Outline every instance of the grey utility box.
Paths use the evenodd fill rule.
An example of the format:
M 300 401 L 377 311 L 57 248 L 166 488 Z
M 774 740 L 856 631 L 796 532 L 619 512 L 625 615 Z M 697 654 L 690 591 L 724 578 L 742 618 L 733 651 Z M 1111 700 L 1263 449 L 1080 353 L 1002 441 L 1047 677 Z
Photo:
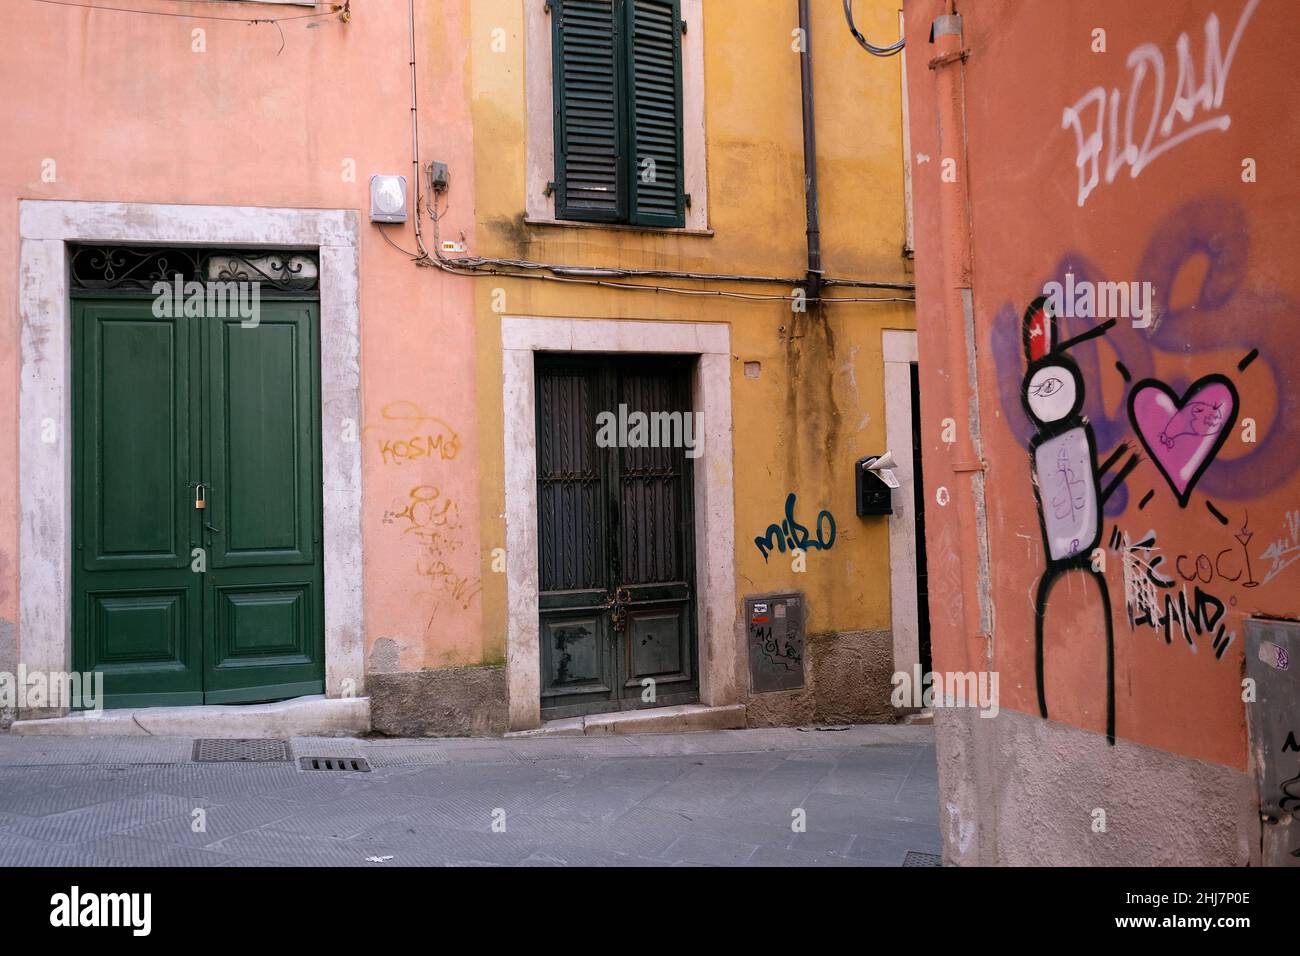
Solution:
M 804 686 L 804 599 L 798 591 L 749 596 L 745 597 L 745 617 L 752 692 L 759 693 L 799 689 Z
M 1262 827 L 1262 865 L 1300 867 L 1300 623 L 1255 619 L 1245 621 L 1245 674 L 1255 682 L 1256 700 L 1246 704 L 1251 754 L 1258 786 Z

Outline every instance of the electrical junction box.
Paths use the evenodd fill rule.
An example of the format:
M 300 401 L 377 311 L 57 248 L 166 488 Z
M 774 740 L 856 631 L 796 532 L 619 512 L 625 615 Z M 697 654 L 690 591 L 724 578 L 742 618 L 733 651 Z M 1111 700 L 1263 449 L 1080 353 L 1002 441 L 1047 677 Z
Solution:
M 407 218 L 407 182 L 404 176 L 374 175 L 370 182 L 370 218 L 371 222 L 392 223 L 404 223 Z
M 433 192 L 438 193 L 446 192 L 449 188 L 449 169 L 446 163 L 438 161 L 432 161 L 428 167 L 430 188 Z
M 858 516 L 892 515 L 892 488 L 898 487 L 898 482 L 889 469 L 871 470 L 870 466 L 881 456 L 869 456 L 858 460 L 855 466 L 855 486 L 856 510 Z M 890 485 L 886 479 L 892 479 L 894 483 Z
M 749 596 L 745 597 L 745 617 L 752 692 L 761 693 L 799 689 L 804 687 L 804 598 L 798 591 Z
M 1262 865 L 1300 867 L 1300 623 L 1252 618 L 1245 621 L 1245 675 L 1254 682 L 1255 700 L 1246 702 L 1249 744 L 1258 790 L 1262 829 Z

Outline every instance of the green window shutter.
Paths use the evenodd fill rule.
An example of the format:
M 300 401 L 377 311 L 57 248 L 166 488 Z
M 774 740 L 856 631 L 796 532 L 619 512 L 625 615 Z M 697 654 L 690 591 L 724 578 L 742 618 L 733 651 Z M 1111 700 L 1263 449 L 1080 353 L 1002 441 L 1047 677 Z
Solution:
M 628 117 L 630 156 L 628 173 L 630 197 L 629 221 L 638 224 L 682 228 L 685 224 L 682 128 L 682 64 L 680 0 L 623 0 L 627 40 Z
M 555 106 L 556 218 L 589 221 L 626 221 L 627 215 L 622 82 L 619 70 L 621 35 L 618 10 L 621 0 L 551 0 L 553 39 L 553 83 Z

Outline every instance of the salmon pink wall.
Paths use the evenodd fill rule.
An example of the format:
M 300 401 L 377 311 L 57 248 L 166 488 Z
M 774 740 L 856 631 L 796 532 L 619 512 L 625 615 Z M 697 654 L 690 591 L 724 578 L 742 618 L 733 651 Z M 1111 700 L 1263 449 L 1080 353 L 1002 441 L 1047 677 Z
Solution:
M 372 664 L 386 671 L 480 661 L 484 655 L 480 626 L 476 408 L 472 383 L 474 336 L 469 285 L 414 265 L 367 221 L 369 177 L 376 172 L 412 176 L 408 6 L 401 2 L 354 3 L 350 23 L 334 14 L 267 25 L 18 2 L 7 4 L 0 78 L 7 102 L 0 146 L 0 505 L 0 621 L 17 620 L 17 555 L 16 432 L 19 347 L 16 307 L 18 201 L 29 199 L 353 209 L 361 211 L 360 311 L 362 324 L 363 450 L 365 569 L 355 568 L 358 586 L 364 582 L 367 649 Z M 464 2 L 417 2 L 421 159 L 448 161 L 465 187 L 472 181 L 472 148 L 465 91 Z M 329 11 L 326 6 L 132 0 L 131 7 L 162 13 L 285 18 Z M 443 228 L 472 236 L 473 206 L 465 202 L 450 211 Z M 388 227 L 393 243 L 410 250 L 415 242 L 409 225 Z

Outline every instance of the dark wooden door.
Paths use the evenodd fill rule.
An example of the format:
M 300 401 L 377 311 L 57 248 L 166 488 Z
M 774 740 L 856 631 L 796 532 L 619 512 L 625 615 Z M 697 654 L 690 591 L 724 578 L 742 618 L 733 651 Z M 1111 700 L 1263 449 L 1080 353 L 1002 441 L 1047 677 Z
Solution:
M 156 317 L 149 299 L 78 299 L 74 305 L 74 529 L 73 623 L 75 667 L 104 672 L 106 707 L 266 701 L 323 691 L 323 641 L 317 304 L 304 302 L 262 302 L 257 326 L 241 327 L 239 318 Z
M 689 362 L 674 358 L 639 356 L 634 358 L 541 356 L 536 369 L 539 531 L 539 591 L 543 716 L 548 718 L 692 702 L 698 699 L 691 460 L 681 445 L 655 447 L 637 440 L 600 447 L 598 416 L 605 412 L 631 420 L 636 413 L 690 415 Z

